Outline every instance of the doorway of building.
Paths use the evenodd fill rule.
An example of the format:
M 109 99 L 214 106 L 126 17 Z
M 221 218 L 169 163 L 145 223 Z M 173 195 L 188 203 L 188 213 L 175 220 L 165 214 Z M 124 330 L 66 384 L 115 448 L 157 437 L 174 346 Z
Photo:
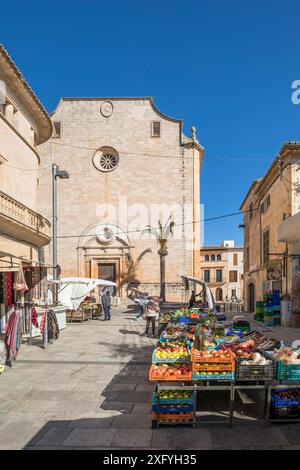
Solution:
M 248 286 L 248 312 L 253 313 L 255 310 L 255 287 L 253 283 L 250 283 Z
M 98 266 L 98 278 L 116 283 L 116 264 L 114 263 L 99 263 Z M 116 287 L 109 287 L 108 290 L 110 291 L 111 295 L 115 296 L 116 294 Z

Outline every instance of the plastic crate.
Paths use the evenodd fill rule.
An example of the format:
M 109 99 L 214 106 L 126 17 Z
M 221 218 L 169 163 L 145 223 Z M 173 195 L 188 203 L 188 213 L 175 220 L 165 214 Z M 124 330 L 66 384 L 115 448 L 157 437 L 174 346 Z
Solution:
M 219 372 L 226 371 L 230 372 L 234 371 L 235 366 L 234 361 L 231 363 L 210 363 L 210 365 L 203 365 L 207 363 L 201 363 L 193 362 L 192 365 L 192 371 L 195 372 L 203 372 L 207 371 L 212 372 Z
M 193 372 L 192 379 L 193 381 L 206 380 L 234 380 L 235 376 L 234 372 L 225 373 L 215 374 L 200 374 L 196 372 Z
M 189 373 L 185 375 L 175 376 L 174 375 L 166 377 L 164 375 L 163 377 L 155 375 L 153 371 L 154 371 L 154 364 L 152 364 L 150 368 L 149 375 L 149 380 L 152 381 L 165 381 L 170 382 L 177 381 L 175 382 L 191 381 L 192 379 L 192 373 L 191 368 Z
M 183 316 L 179 316 L 177 320 L 179 324 L 180 323 L 189 323 L 189 317 L 187 316 L 188 317 Z
M 271 406 L 270 411 L 270 418 L 273 419 L 280 419 L 284 420 L 295 419 L 300 419 L 300 406 L 299 408 L 291 407 L 277 407 Z
M 229 355 L 228 353 L 228 358 L 222 360 L 216 359 L 216 357 L 207 358 L 203 358 L 203 359 L 196 356 L 194 348 L 191 348 L 191 361 L 201 363 L 199 362 L 208 363 L 232 363 L 234 359 L 235 356 L 233 352 L 231 350 Z
M 249 332 L 251 331 L 251 327 L 249 326 L 242 326 L 234 325 L 234 328 L 243 332 Z
M 159 358 L 155 357 L 155 351 L 157 350 L 154 350 L 152 356 L 152 363 L 155 364 L 163 363 L 166 364 L 186 364 L 190 363 L 190 352 L 188 357 L 174 358 Z
M 158 403 L 158 401 L 160 405 L 181 404 L 193 405 L 194 399 L 194 397 L 192 396 L 188 398 L 180 398 L 176 399 L 172 398 L 166 399 L 161 399 L 163 398 L 158 399 L 154 393 L 152 399 L 152 404 L 155 405 L 159 404 Z
M 300 398 L 295 398 L 291 399 L 287 398 L 279 398 L 278 393 L 283 391 L 287 391 L 290 389 L 288 388 L 284 388 L 286 389 L 282 389 L 273 391 L 272 396 L 272 405 L 275 408 L 286 407 L 284 408 L 300 407 Z M 299 389 L 291 389 L 294 391 L 300 391 L 300 387 Z
M 158 406 L 158 404 L 153 404 L 152 407 L 152 412 L 157 413 L 158 413 L 159 410 L 159 413 L 184 413 L 193 412 L 193 405 L 188 405 L 184 406 L 182 405 L 178 407 L 177 407 L 170 405 L 162 405 L 161 402 Z
M 272 363 L 268 365 L 255 365 L 257 364 L 249 365 L 244 365 L 240 364 L 246 359 L 240 358 L 235 358 L 235 374 L 236 380 L 243 381 L 270 381 L 276 379 L 277 373 L 277 363 L 268 355 L 264 353 L 266 352 L 259 350 L 260 354 L 264 355 L 267 359 L 272 360 Z
M 193 420 L 193 412 L 188 412 L 170 413 L 166 413 L 160 412 L 159 415 L 159 420 Z M 151 415 L 152 420 L 157 420 L 158 418 L 158 413 L 156 413 L 152 412 Z
M 280 361 L 278 361 L 278 365 L 277 376 L 278 380 L 287 381 L 287 380 L 296 381 L 300 380 L 300 365 L 290 364 L 284 364 Z

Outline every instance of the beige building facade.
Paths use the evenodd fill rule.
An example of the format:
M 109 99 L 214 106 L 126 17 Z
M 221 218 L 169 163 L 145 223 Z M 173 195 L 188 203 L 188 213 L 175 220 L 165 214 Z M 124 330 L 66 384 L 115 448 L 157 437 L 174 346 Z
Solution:
M 182 133 L 182 120 L 168 117 L 160 112 L 149 97 L 138 98 L 62 98 L 52 115 L 55 131 L 53 138 L 39 147 L 42 166 L 47 167 L 54 163 L 71 174 L 69 180 L 58 181 L 58 262 L 61 267 L 61 276 L 78 276 L 109 279 L 116 282 L 115 296 L 120 298 L 128 296 L 128 287 L 133 287 L 159 295 L 159 265 L 158 246 L 154 238 L 141 233 L 146 226 L 158 227 L 158 221 L 165 223 L 170 215 L 175 223 L 174 237 L 170 239 L 168 246 L 169 254 L 166 259 L 166 300 L 179 299 L 183 296 L 179 275 L 199 276 L 200 216 L 200 174 L 204 148 L 198 142 L 194 127 L 189 138 Z M 51 169 L 41 173 L 39 210 L 51 219 Z M 45 257 L 50 261 L 51 249 L 45 249 Z
M 38 212 L 37 199 L 39 179 L 40 158 L 36 146 L 48 140 L 52 134 L 52 123 L 47 113 L 4 48 L 0 44 L 0 271 L 17 269 L 21 259 L 26 263 L 39 264 L 39 249 L 50 242 L 50 221 Z
M 243 247 L 239 247 L 235 245 L 233 240 L 225 240 L 221 245 L 211 246 L 205 246 L 201 248 L 200 255 L 201 280 L 207 283 L 211 290 L 217 303 L 222 303 L 234 301 L 241 301 L 243 298 Z
M 299 272 L 300 266 L 299 262 L 300 256 L 300 223 L 299 219 L 300 207 L 300 142 L 288 142 L 283 145 L 278 154 L 263 177 L 253 182 L 240 208 L 244 213 L 244 275 L 245 309 L 251 312 L 255 310 L 256 301 L 262 301 L 265 293 L 274 290 L 279 290 L 283 296 L 292 300 L 292 323 L 295 325 L 299 323 L 300 315 L 300 306 L 299 301 L 300 291 Z

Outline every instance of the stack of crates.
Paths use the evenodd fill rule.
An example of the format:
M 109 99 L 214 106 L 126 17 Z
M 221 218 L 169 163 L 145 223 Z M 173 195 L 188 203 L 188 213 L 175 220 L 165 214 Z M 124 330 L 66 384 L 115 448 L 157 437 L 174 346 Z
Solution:
M 254 318 L 257 321 L 264 321 L 264 302 L 262 301 L 256 301 L 256 310 Z
M 152 416 L 152 427 L 155 427 L 160 424 L 176 425 L 177 424 L 195 424 L 196 394 L 194 391 L 184 391 L 180 390 L 176 391 L 169 390 L 171 391 L 162 391 L 154 393 L 152 399 L 151 418 Z
M 272 293 L 266 293 L 264 296 L 264 322 L 266 326 L 273 326 L 275 325 L 273 313 L 273 304 Z
M 276 290 L 275 289 L 272 293 L 273 313 L 273 320 L 275 325 L 280 325 L 281 323 L 281 308 L 280 306 L 281 302 L 280 295 L 280 291 Z

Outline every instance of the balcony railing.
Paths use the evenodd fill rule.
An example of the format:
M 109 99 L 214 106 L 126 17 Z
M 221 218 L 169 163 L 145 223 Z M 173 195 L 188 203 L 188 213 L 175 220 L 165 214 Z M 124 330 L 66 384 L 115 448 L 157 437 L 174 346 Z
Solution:
M 14 199 L 8 195 L 0 191 L 0 217 L 2 215 L 8 218 L 12 221 L 23 225 L 26 227 L 31 229 L 37 233 L 45 236 L 49 238 L 51 237 L 50 230 L 51 225 L 49 221 L 40 215 Z

